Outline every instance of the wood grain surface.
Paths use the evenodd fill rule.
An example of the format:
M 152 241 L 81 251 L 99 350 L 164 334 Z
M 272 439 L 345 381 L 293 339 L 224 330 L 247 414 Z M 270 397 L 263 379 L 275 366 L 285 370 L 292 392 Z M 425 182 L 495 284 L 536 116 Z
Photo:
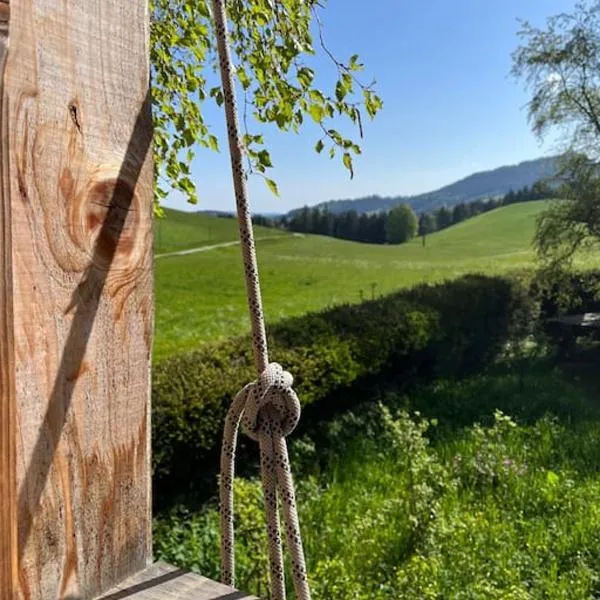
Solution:
M 20 0 L 11 4 L 9 51 L 4 79 L 3 137 L 8 130 L 8 182 L 2 188 L 0 252 L 9 254 L 12 280 L 0 295 L 0 318 L 13 320 L 14 344 L 3 335 L 0 353 L 12 353 L 14 395 L 5 395 L 6 373 L 1 372 L 2 404 L 0 488 L 9 487 L 16 509 L 2 500 L 1 523 L 17 510 L 18 580 L 14 597 L 21 600 L 86 600 L 99 595 L 148 564 L 151 553 L 151 523 L 149 437 L 149 402 L 151 342 L 153 319 L 152 274 L 152 187 L 147 0 Z M 12 539 L 2 535 L 0 579 L 15 570 L 4 558 Z M 14 459 L 4 446 L 12 434 L 16 450 Z M 10 460 L 16 464 L 15 486 L 10 483 Z M 15 419 L 3 420 L 12 405 Z M 12 314 L 5 300 L 12 296 Z
M 0 600 L 13 600 L 17 566 L 15 451 L 16 438 L 15 419 L 14 356 L 12 302 L 11 234 L 10 197 L 8 167 L 8 120 L 6 116 L 8 105 L 3 84 L 8 44 L 9 6 L 7 1 L 0 0 Z
M 124 582 L 99 600 L 258 600 L 253 596 L 251 596 L 187 571 L 178 569 L 164 563 L 160 562 L 151 566 L 143 572 Z

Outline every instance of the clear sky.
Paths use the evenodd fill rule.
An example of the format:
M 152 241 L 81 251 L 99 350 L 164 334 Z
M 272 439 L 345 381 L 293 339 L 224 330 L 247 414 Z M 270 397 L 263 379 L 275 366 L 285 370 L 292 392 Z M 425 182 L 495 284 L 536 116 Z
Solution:
M 250 181 L 250 196 L 253 212 L 285 212 L 292 208 L 338 198 L 350 198 L 373 194 L 386 195 L 414 194 L 433 190 L 474 172 L 539 157 L 556 150 L 551 140 L 541 145 L 529 130 L 524 106 L 528 98 L 521 85 L 510 77 L 511 53 L 517 45 L 518 18 L 525 18 L 540 26 L 552 14 L 572 9 L 575 0 L 375 0 L 368 2 L 353 0 L 329 0 L 322 14 L 328 45 L 337 56 L 346 58 L 356 52 L 368 68 L 365 74 L 376 79 L 378 92 L 384 101 L 383 111 L 365 127 L 365 138 L 362 142 L 363 154 L 355 161 L 355 177 L 351 181 L 341 163 L 313 151 L 318 132 L 312 125 L 299 135 L 263 130 L 275 167 L 271 175 L 279 184 L 281 197 L 275 199 L 258 176 Z M 187 210 L 209 209 L 234 210 L 234 205 L 226 142 L 223 138 L 219 155 L 200 148 L 193 166 L 193 175 L 200 192 L 200 206 L 192 207 L 174 193 L 166 202 L 167 206 Z M 224 115 L 211 106 L 206 114 L 215 134 L 222 136 Z M 314 68 L 322 74 L 321 82 L 332 82 L 334 74 L 326 58 L 320 57 Z

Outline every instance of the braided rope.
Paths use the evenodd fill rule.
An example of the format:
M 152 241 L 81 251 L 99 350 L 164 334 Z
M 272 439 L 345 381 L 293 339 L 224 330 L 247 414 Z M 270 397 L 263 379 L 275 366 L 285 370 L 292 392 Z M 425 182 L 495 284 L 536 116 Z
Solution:
M 224 0 L 212 0 L 222 83 L 237 212 L 256 367 L 259 377 L 240 391 L 234 399 L 226 417 L 221 455 L 220 500 L 221 520 L 221 581 L 233 587 L 235 576 L 234 520 L 233 493 L 235 453 L 240 422 L 248 435 L 259 443 L 262 481 L 267 522 L 271 592 L 272 600 L 285 600 L 285 579 L 278 504 L 278 498 L 282 505 L 286 543 L 290 555 L 295 593 L 298 600 L 311 600 L 296 505 L 293 481 L 285 438 L 295 428 L 300 416 L 300 404 L 292 386 L 293 378 L 276 363 L 269 364 L 265 329 L 255 248 L 240 139 Z

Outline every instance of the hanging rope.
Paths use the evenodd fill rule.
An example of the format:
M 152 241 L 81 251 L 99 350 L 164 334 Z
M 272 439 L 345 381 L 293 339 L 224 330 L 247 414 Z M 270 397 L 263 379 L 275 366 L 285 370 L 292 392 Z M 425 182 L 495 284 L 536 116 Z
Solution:
M 221 455 L 220 499 L 221 521 L 221 581 L 233 587 L 235 576 L 234 522 L 233 491 L 235 452 L 240 421 L 248 435 L 259 443 L 262 481 L 267 522 L 271 592 L 272 600 L 285 600 L 285 579 L 278 504 L 278 498 L 282 505 L 287 545 L 291 560 L 294 588 L 298 600 L 310 600 L 310 596 L 292 478 L 285 438 L 295 428 L 300 416 L 300 403 L 292 387 L 293 377 L 276 363 L 269 363 L 256 256 L 240 139 L 224 0 L 212 0 L 219 58 L 238 220 L 252 333 L 254 354 L 258 378 L 240 391 L 234 399 L 226 417 Z

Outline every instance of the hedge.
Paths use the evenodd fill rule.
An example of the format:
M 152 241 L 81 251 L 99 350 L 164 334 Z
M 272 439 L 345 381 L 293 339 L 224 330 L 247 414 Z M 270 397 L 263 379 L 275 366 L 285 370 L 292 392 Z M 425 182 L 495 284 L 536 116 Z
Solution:
M 290 320 L 269 328 L 270 357 L 281 364 L 294 375 L 296 389 L 304 406 L 311 404 L 310 419 L 319 419 L 319 406 L 325 406 L 329 398 L 350 403 L 352 386 L 367 377 L 385 372 L 399 378 L 414 376 L 417 372 L 427 376 L 460 376 L 479 369 L 498 355 L 512 336 L 522 332 L 523 326 L 533 318 L 536 303 L 528 292 L 528 282 L 515 279 L 479 276 L 466 276 L 460 279 L 437 285 L 424 285 L 356 305 L 344 305 Z M 224 415 L 233 395 L 249 381 L 255 378 L 250 340 L 247 336 L 202 346 L 196 350 L 159 362 L 153 369 L 153 445 L 155 494 L 158 500 L 202 481 L 202 475 L 214 476 Z M 331 394 L 341 389 L 349 389 L 349 394 Z

